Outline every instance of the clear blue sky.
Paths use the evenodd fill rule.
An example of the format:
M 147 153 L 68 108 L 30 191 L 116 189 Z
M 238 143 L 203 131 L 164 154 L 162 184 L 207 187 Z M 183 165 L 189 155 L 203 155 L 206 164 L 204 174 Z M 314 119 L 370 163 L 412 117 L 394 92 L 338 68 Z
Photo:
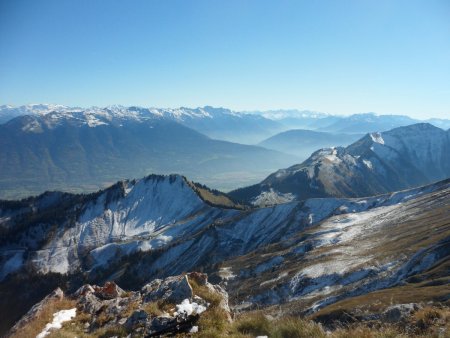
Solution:
M 0 0 L 0 104 L 53 103 L 81 106 L 118 104 L 166 107 L 215 105 L 240 110 L 289 108 L 309 109 L 340 114 L 347 114 L 372 111 L 382 114 L 395 113 L 419 117 L 450 117 L 450 0 L 389 0 L 319 1 L 210 0 L 198 1 L 104 0 Z

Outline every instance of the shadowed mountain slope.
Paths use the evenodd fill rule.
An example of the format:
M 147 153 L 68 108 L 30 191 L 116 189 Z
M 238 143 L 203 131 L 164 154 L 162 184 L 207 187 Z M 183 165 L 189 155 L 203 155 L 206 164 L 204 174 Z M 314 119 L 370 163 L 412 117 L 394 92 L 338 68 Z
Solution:
M 211 139 L 178 123 L 158 117 L 141 116 L 139 111 L 132 116 L 128 110 L 125 115 L 113 111 L 48 113 L 44 115 L 20 116 L 0 126 L 0 198 L 14 198 L 41 193 L 46 190 L 60 190 L 76 192 L 93 191 L 121 179 L 145 176 L 150 173 L 170 174 L 175 172 L 188 175 L 194 179 L 220 189 L 229 189 L 243 182 L 255 181 L 258 177 L 262 177 L 281 165 L 295 163 L 295 157 L 260 147 L 244 145 Z

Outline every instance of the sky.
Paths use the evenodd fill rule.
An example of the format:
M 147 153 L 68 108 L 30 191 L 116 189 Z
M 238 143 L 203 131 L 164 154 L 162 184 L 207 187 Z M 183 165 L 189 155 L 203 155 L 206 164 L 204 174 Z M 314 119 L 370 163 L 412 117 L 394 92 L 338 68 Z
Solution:
M 403 114 L 418 118 L 450 118 L 450 0 L 321 0 L 313 1 L 291 0 L 201 0 L 103 0 L 0 0 L 0 104 L 56 103 L 74 106 L 138 105 L 148 107 L 194 107 L 207 105 L 227 107 L 236 110 L 305 109 L 345 115 L 357 113 Z

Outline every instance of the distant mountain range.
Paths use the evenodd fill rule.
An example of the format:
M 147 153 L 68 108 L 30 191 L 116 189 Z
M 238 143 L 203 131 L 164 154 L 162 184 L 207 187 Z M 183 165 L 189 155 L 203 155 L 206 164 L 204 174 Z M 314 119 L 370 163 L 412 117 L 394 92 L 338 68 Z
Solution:
M 249 187 L 239 189 L 228 193 L 235 199 L 258 205 L 267 205 L 294 200 L 300 200 L 313 197 L 356 197 L 369 196 L 404 189 L 433 182 L 450 176 L 450 131 L 445 131 L 430 124 L 421 123 L 405 127 L 401 127 L 385 132 L 368 134 L 356 142 L 345 148 L 341 147 L 327 148 L 316 151 L 305 162 L 275 172 L 260 183 Z
M 15 198 L 40 193 L 46 190 L 60 190 L 78 192 L 92 191 L 124 178 L 141 177 L 151 173 L 180 173 L 217 189 L 228 190 L 258 182 L 274 170 L 300 162 L 316 149 L 331 146 L 346 146 L 361 136 L 363 131 L 386 128 L 416 121 L 404 116 L 377 116 L 373 114 L 363 114 L 346 117 L 332 116 L 315 112 L 282 111 L 255 113 L 240 113 L 221 108 L 206 107 L 193 109 L 188 108 L 166 109 L 116 106 L 84 108 L 39 104 L 18 107 L 0 106 L 0 121 L 7 121 L 0 125 L 0 198 Z M 290 130 L 275 134 L 300 123 L 313 130 Z M 240 141 L 251 143 L 262 141 L 256 146 L 238 144 L 212 138 Z M 436 124 L 446 125 L 449 120 L 434 120 Z
M 305 129 L 338 133 L 364 133 L 380 131 L 386 131 L 398 127 L 418 123 L 429 123 L 443 129 L 450 129 L 450 120 L 433 118 L 425 120 L 414 119 L 403 115 L 378 115 L 374 113 L 364 113 L 347 116 L 333 115 L 312 111 L 302 110 L 304 111 L 294 110 L 275 110 L 271 111 L 255 111 L 250 113 L 260 115 L 284 125 L 289 129 Z
M 289 165 L 297 162 L 293 156 L 256 146 L 245 145 L 212 139 L 172 119 L 165 118 L 163 113 L 159 114 L 145 109 L 114 107 L 104 109 L 78 110 L 69 110 L 63 107 L 50 107 L 46 110 L 40 105 L 40 110 L 30 115 L 20 115 L 0 126 L 0 198 L 14 198 L 41 193 L 46 190 L 58 190 L 83 192 L 96 190 L 124 178 L 141 177 L 151 173 L 180 173 L 219 189 L 231 189 L 251 181 L 256 181 L 282 165 Z
M 256 144 L 278 133 L 292 129 L 303 129 L 335 133 L 357 134 L 380 131 L 386 131 L 397 127 L 426 122 L 443 129 L 450 129 L 450 119 L 430 119 L 423 121 L 400 115 L 378 115 L 374 113 L 368 113 L 345 116 L 332 115 L 313 111 L 285 110 L 240 112 L 234 111 L 224 108 L 216 108 L 209 106 L 194 108 L 181 107 L 172 109 L 164 108 L 154 108 L 111 106 L 102 108 L 96 107 L 87 108 L 71 107 L 61 105 L 35 104 L 16 107 L 6 105 L 0 106 L 0 124 L 6 122 L 15 117 L 23 115 L 43 115 L 53 112 L 60 113 L 83 112 L 91 114 L 97 114 L 103 111 L 110 111 L 116 114 L 136 116 L 143 118 L 158 117 L 182 124 L 212 138 L 247 144 Z
M 336 146 L 346 146 L 361 138 L 365 134 L 356 134 L 334 133 L 300 129 L 292 129 L 275 135 L 259 143 L 259 145 L 269 149 L 277 150 L 283 152 L 295 155 L 302 159 L 306 159 L 317 149 Z
M 217 139 L 248 144 L 254 144 L 276 133 L 286 129 L 285 126 L 275 121 L 256 114 L 247 114 L 236 112 L 223 108 L 216 108 L 208 106 L 193 109 L 184 107 L 173 109 L 157 108 L 129 107 L 117 106 L 83 108 L 58 105 L 35 104 L 17 107 L 9 106 L 4 105 L 0 107 L 0 124 L 8 121 L 15 117 L 26 115 L 33 115 L 44 116 L 50 113 L 57 114 L 61 118 L 66 114 L 71 115 L 75 114 L 89 116 L 103 116 L 103 118 L 110 119 L 108 116 L 119 116 L 123 118 L 127 117 L 139 120 L 152 119 L 156 118 L 179 123 L 214 139 Z

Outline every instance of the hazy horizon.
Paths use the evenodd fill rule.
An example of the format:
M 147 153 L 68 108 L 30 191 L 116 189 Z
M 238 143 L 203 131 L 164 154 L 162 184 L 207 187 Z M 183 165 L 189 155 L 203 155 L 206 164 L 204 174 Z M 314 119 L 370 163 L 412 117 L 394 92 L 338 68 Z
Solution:
M 36 2 L 19 0 L 0 3 L 0 91 L 4 100 L 16 105 L 26 102 L 54 102 L 70 106 L 105 106 L 114 102 L 123 105 L 170 107 L 222 106 L 238 111 L 282 109 L 288 106 L 340 115 L 347 115 L 372 111 L 381 115 L 390 114 L 406 115 L 416 118 L 445 118 L 450 115 L 450 43 L 450 3 L 444 0 L 420 1 L 309 1 L 238 1 L 214 2 L 201 0 L 189 1 L 87 1 L 47 0 Z
M 38 105 L 44 105 L 65 106 L 69 108 L 79 108 L 83 109 L 96 108 L 104 108 L 116 106 L 131 107 L 137 107 L 151 109 L 179 109 L 183 108 L 192 109 L 198 109 L 207 107 L 211 107 L 217 109 L 227 109 L 233 112 L 248 114 L 258 114 L 278 112 L 299 112 L 297 113 L 308 112 L 332 116 L 349 117 L 355 115 L 361 115 L 372 114 L 376 116 L 404 116 L 421 121 L 425 121 L 431 119 L 438 119 L 449 120 L 448 116 L 440 117 L 433 116 L 419 117 L 415 117 L 407 114 L 391 113 L 387 113 L 383 114 L 371 111 L 368 111 L 351 114 L 330 113 L 325 111 L 319 111 L 306 108 L 284 108 L 260 109 L 238 110 L 222 106 L 213 106 L 209 104 L 206 104 L 198 106 L 188 106 L 184 105 L 180 106 L 158 106 L 150 105 L 146 106 L 140 105 L 125 105 L 119 104 L 95 105 L 86 106 L 76 105 L 67 105 L 58 103 L 38 102 L 32 102 L 30 103 L 20 104 L 0 103 L 0 106 L 9 106 L 14 107 Z

